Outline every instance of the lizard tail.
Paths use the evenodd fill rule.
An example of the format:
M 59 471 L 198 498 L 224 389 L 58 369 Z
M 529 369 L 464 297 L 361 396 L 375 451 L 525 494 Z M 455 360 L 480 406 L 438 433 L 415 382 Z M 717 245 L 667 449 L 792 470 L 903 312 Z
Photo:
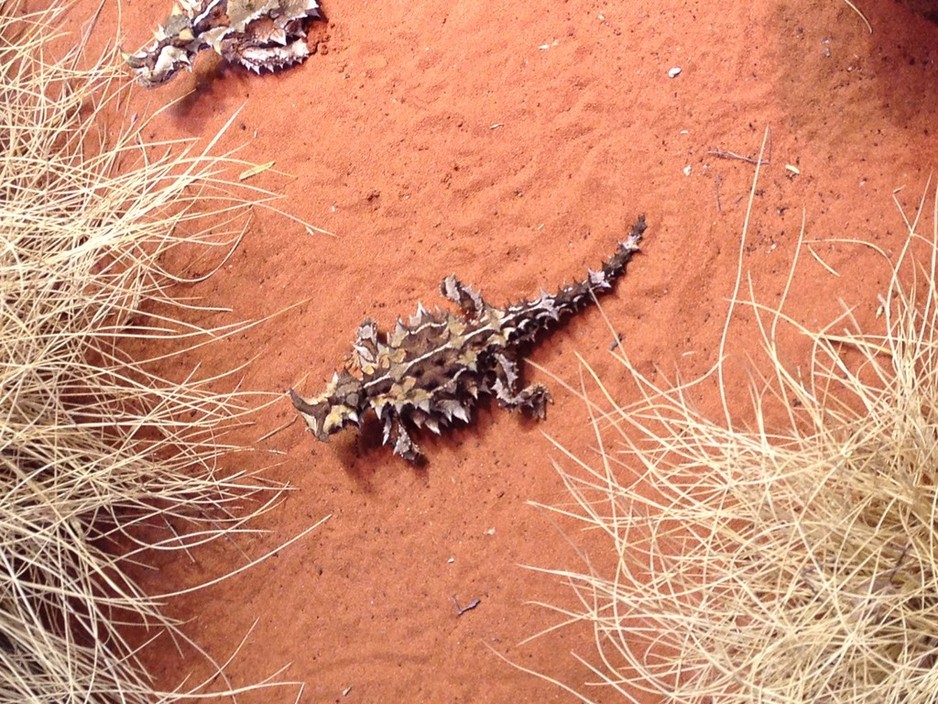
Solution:
M 644 215 L 639 215 L 635 223 L 631 228 L 626 239 L 618 244 L 615 253 L 604 262 L 599 270 L 589 270 L 585 279 L 560 289 L 553 298 L 558 314 L 573 313 L 589 304 L 595 295 L 599 295 L 610 290 L 614 281 L 625 273 L 627 265 L 634 255 L 640 251 L 640 243 L 647 228 Z
M 531 341 L 540 331 L 545 329 L 565 315 L 575 313 L 593 301 L 595 296 L 611 290 L 613 282 L 625 272 L 627 264 L 640 249 L 639 245 L 647 228 L 644 215 L 640 215 L 624 241 L 620 242 L 614 254 L 604 262 L 599 270 L 590 270 L 585 279 L 563 287 L 554 295 L 542 291 L 536 298 L 508 308 L 504 324 L 509 333 L 509 342 Z

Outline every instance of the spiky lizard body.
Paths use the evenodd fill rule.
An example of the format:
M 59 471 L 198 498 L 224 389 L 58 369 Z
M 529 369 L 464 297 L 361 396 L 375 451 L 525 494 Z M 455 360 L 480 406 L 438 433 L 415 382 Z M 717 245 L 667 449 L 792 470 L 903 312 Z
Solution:
M 306 26 L 309 21 L 322 18 L 317 0 L 175 0 L 173 10 L 156 32 L 154 40 L 150 45 L 136 53 L 123 55 L 140 83 L 150 88 L 165 83 L 183 69 L 191 70 L 196 55 L 203 49 L 211 48 L 229 62 L 239 64 L 255 72 L 280 70 L 305 60 L 311 53 L 307 43 Z
M 441 293 L 461 307 L 463 316 L 438 309 L 427 311 L 421 304 L 406 324 L 399 319 L 393 331 L 380 334 L 374 321 L 366 318 L 358 329 L 350 364 L 332 378 L 321 395 L 306 399 L 290 389 L 291 400 L 317 438 L 326 442 L 329 436 L 349 425 L 361 426 L 363 416 L 371 408 L 383 426 L 383 444 L 393 443 L 393 452 L 412 462 L 422 456 L 410 436 L 409 429 L 425 427 L 436 433 L 458 421 L 469 422 L 473 406 L 481 395 L 494 395 L 502 407 L 522 408 L 541 420 L 551 399 L 546 386 L 535 384 L 519 389 L 518 350 L 563 316 L 580 310 L 598 294 L 610 289 L 638 248 L 647 225 L 641 215 L 627 237 L 598 271 L 590 271 L 584 280 L 562 288 L 554 296 L 542 291 L 536 298 L 500 309 L 487 304 L 479 293 L 450 275 L 441 282 Z

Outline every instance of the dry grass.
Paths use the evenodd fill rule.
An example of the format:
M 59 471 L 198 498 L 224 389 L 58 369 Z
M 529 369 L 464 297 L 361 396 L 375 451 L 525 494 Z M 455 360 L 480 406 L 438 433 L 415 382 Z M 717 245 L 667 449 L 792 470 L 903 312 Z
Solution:
M 579 599 L 579 608 L 558 608 L 567 621 L 591 624 L 598 655 L 588 661 L 603 701 L 731 702 L 932 703 L 938 691 L 938 207 L 932 207 L 931 236 L 922 236 L 925 199 L 908 227 L 908 242 L 892 262 L 880 251 L 892 274 L 873 333 L 864 330 L 849 312 L 825 330 L 808 330 L 782 312 L 794 277 L 794 266 L 781 304 L 770 308 L 735 295 L 731 310 L 744 308 L 753 313 L 770 372 L 751 376 L 751 407 L 730 407 L 723 356 L 710 375 L 691 384 L 657 385 L 620 357 L 641 398 L 628 406 L 619 403 L 593 375 L 598 392 L 585 393 L 600 453 L 594 462 L 567 454 L 557 467 L 574 502 L 551 509 L 602 533 L 613 566 L 587 564 L 586 570 L 543 570 L 567 581 Z M 715 387 L 722 397 L 723 417 L 714 420 L 695 411 L 689 391 Z M 811 358 L 799 368 L 784 361 L 783 340 L 808 340 Z M 582 701 L 591 701 L 582 687 L 565 687 Z
M 872 26 L 870 22 L 864 13 L 850 0 L 844 0 L 845 4 L 847 4 L 850 9 L 860 18 L 866 27 L 869 33 L 872 34 L 873 30 Z
M 244 164 L 185 143 L 146 143 L 139 126 L 112 128 L 127 81 L 113 59 L 88 57 L 84 44 L 55 59 L 49 47 L 62 18 L 61 7 L 29 13 L 7 3 L 0 6 L 0 376 L 0 702 L 119 702 L 173 701 L 187 694 L 224 689 L 225 683 L 189 682 L 179 691 L 156 693 L 139 658 L 139 636 L 127 636 L 134 626 L 146 627 L 144 639 L 187 641 L 179 625 L 163 614 L 166 595 L 145 595 L 127 571 L 156 551 L 182 551 L 247 529 L 248 520 L 272 506 L 280 491 L 251 472 L 222 472 L 217 460 L 237 448 L 224 444 L 225 431 L 244 422 L 258 398 L 237 390 L 235 370 L 219 378 L 200 378 L 197 370 L 177 381 L 161 377 L 155 370 L 162 360 L 238 330 L 242 324 L 207 330 L 182 323 L 195 304 L 175 297 L 189 280 L 162 268 L 167 254 L 179 246 L 207 261 L 222 262 L 236 244 L 251 202 L 269 202 L 270 194 L 235 183 Z M 125 351 L 129 343 L 137 350 L 174 349 L 148 359 L 130 358 Z

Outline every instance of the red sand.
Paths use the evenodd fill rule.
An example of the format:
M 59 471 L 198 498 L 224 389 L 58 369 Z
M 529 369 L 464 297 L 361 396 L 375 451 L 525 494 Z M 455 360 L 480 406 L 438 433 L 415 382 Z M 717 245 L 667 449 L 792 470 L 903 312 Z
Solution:
M 545 2 L 482 4 L 420 0 L 409 3 L 325 3 L 328 21 L 313 29 L 320 51 L 299 68 L 264 77 L 221 66 L 207 55 L 195 71 L 156 91 L 138 90 L 141 110 L 182 98 L 154 123 L 154 137 L 211 136 L 240 108 L 225 145 L 246 144 L 240 156 L 293 174 L 258 176 L 255 183 L 285 192 L 284 209 L 336 235 L 311 235 L 281 218 L 262 214 L 227 267 L 192 292 L 245 318 L 259 318 L 304 300 L 296 309 L 206 351 L 209 370 L 259 356 L 247 367 L 246 387 L 280 392 L 295 384 L 312 394 L 342 361 L 359 321 L 370 314 L 386 325 L 421 301 L 436 304 L 438 280 L 453 271 L 498 303 L 558 285 L 601 261 L 640 211 L 650 223 L 644 251 L 603 305 L 631 359 L 645 372 L 698 374 L 714 362 L 735 271 L 753 165 L 713 155 L 712 149 L 755 156 L 767 127 L 772 134 L 743 260 L 760 300 L 774 304 L 784 284 L 805 209 L 808 239 L 863 238 L 894 254 L 906 235 L 892 192 L 912 211 L 935 167 L 937 26 L 890 0 L 857 0 L 875 28 L 872 36 L 844 2 L 705 3 Z M 595 678 L 568 653 L 596 660 L 591 632 L 581 627 L 564 629 L 523 646 L 519 641 L 561 620 L 530 600 L 572 605 L 568 589 L 519 565 L 582 568 L 581 560 L 534 502 L 567 501 L 551 460 L 561 458 L 542 433 L 587 457 L 592 443 L 585 406 L 557 383 L 529 366 L 526 378 L 549 382 L 556 400 L 543 424 L 531 423 L 492 406 L 477 413 L 473 425 L 438 439 L 420 437 L 431 463 L 419 471 L 350 432 L 320 445 L 297 422 L 261 445 L 284 454 L 271 476 L 297 489 L 260 524 L 271 532 L 179 558 L 145 581 L 149 589 L 170 590 L 199 582 L 261 555 L 328 513 L 327 525 L 255 568 L 220 585 L 171 602 L 170 613 L 191 621 L 187 631 L 214 657 L 224 660 L 253 625 L 249 640 L 228 670 L 236 686 L 256 681 L 289 664 L 285 677 L 305 682 L 301 702 L 567 702 L 572 696 L 508 665 L 493 652 L 577 686 Z M 808 326 L 822 325 L 840 312 L 838 296 L 871 319 L 887 270 L 868 248 L 812 244 L 838 278 L 806 254 L 789 311 Z M 627 388 L 609 350 L 611 336 L 599 311 L 587 310 L 535 348 L 531 360 L 577 385 L 579 352 L 615 390 Z M 123 18 L 127 49 L 142 45 L 165 10 L 159 2 L 126 1 Z M 188 669 L 165 641 L 146 655 L 164 686 L 173 686 Z M 262 416 L 255 438 L 294 417 L 287 399 Z M 599 537 L 576 535 L 577 544 L 603 562 Z M 292 693 L 244 695 L 244 702 L 292 701 Z M 452 598 L 480 601 L 478 608 L 456 617 Z M 753 347 L 742 338 L 733 351 Z M 746 403 L 742 385 L 731 390 Z

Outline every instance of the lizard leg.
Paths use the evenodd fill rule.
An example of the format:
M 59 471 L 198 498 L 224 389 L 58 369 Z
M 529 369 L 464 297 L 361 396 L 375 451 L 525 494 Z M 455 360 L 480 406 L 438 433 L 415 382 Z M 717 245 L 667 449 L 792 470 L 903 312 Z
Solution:
M 354 366 L 366 374 L 374 374 L 378 357 L 377 327 L 373 319 L 367 317 L 358 328 L 353 346 L 352 361 Z
M 514 361 L 503 354 L 497 354 L 496 359 L 496 379 L 492 387 L 499 404 L 510 409 L 520 408 L 540 420 L 546 419 L 546 410 L 547 404 L 552 402 L 552 398 L 546 386 L 542 384 L 532 384 L 518 391 L 518 382 L 519 378 L 517 365 Z
M 479 292 L 471 287 L 464 284 L 451 274 L 442 280 L 440 287 L 441 293 L 448 299 L 457 303 L 464 312 L 468 315 L 480 316 L 486 309 L 487 305 Z
M 393 437 L 394 443 L 393 453 L 398 455 L 410 462 L 416 462 L 422 457 L 422 453 L 416 443 L 414 443 L 403 423 L 400 419 L 393 419 L 390 414 L 384 417 L 383 434 L 383 444 L 388 444 Z

